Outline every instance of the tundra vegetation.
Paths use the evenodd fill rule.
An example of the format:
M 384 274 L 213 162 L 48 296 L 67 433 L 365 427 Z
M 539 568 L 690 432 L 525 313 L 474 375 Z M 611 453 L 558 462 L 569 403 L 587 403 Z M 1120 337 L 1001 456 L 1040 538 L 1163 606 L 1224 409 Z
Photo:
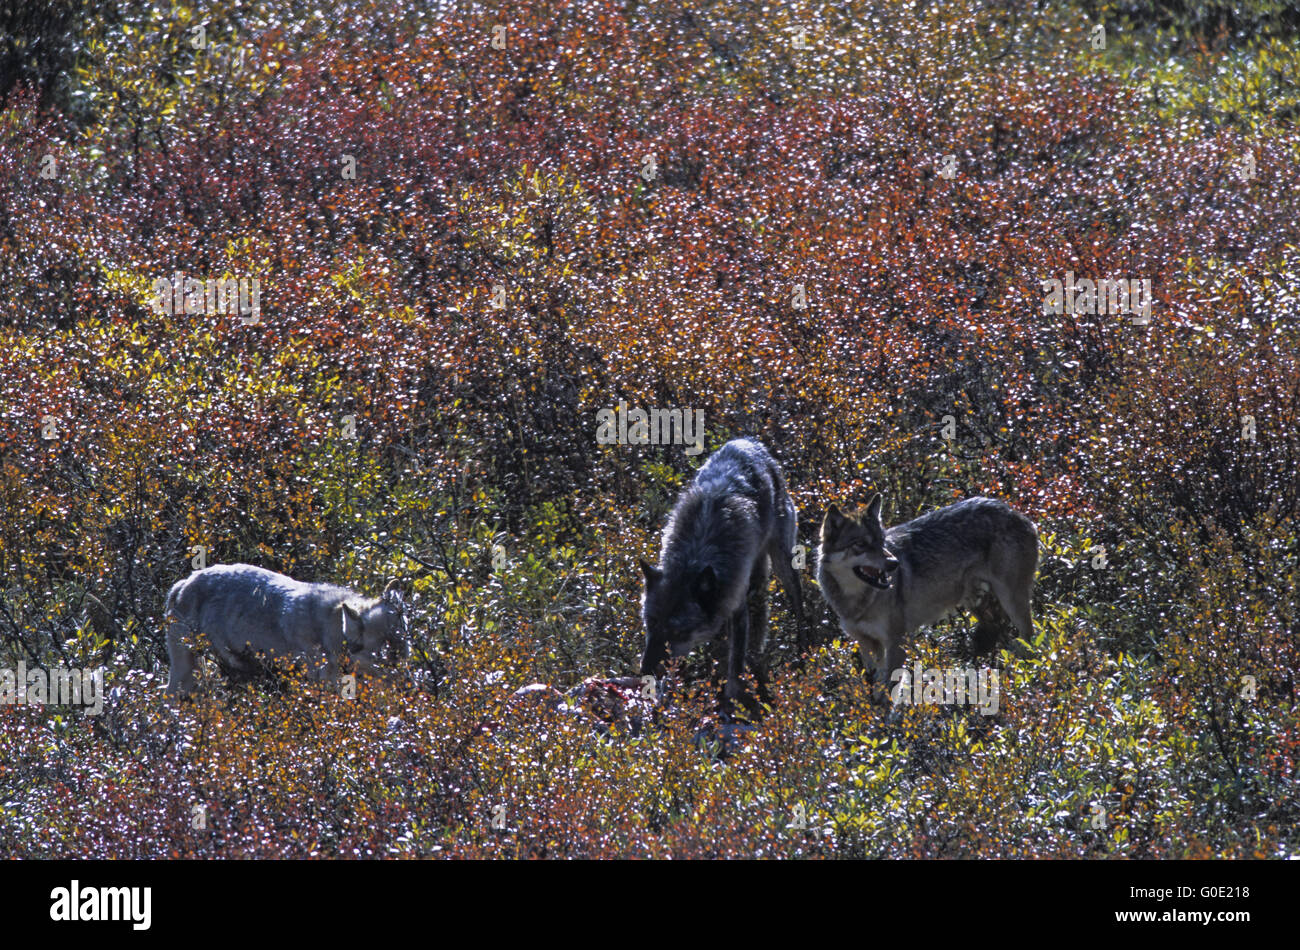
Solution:
M 7 856 L 974 856 L 1281 857 L 1300 853 L 1297 583 L 1300 239 L 1300 54 L 1295 13 L 1269 2 L 782 2 L 485 1 L 445 21 L 434 4 L 121 0 L 0 14 L 0 667 L 106 668 L 104 713 L 0 706 L 0 850 Z M 916 703 L 890 720 L 802 568 L 816 650 L 794 663 L 795 618 L 774 597 L 769 710 L 724 761 L 696 742 L 715 700 L 703 649 L 649 728 L 596 730 L 554 704 L 509 702 L 515 688 L 633 673 L 641 646 L 638 557 L 652 557 L 668 507 L 699 463 L 679 445 L 601 444 L 596 416 L 621 405 L 701 411 L 706 453 L 740 434 L 760 438 L 783 465 L 808 549 L 824 510 L 885 492 L 892 524 L 975 493 L 1000 497 L 1035 520 L 1044 544 L 1027 655 L 999 654 L 999 712 Z M 411 584 L 409 678 L 361 683 L 355 698 L 200 679 L 194 703 L 166 704 L 165 593 L 203 556 L 376 591 L 392 576 Z M 155 282 L 179 273 L 201 280 L 258 280 L 260 319 L 155 306 Z M 1151 283 L 1149 323 L 1097 307 L 1044 307 L 1044 283 L 1066 276 Z M 915 637 L 907 659 L 939 670 L 961 665 L 964 620 Z

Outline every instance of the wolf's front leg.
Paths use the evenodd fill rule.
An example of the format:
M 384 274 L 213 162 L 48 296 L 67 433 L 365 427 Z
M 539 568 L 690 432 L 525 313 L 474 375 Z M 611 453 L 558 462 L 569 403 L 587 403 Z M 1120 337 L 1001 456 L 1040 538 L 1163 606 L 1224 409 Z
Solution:
M 881 663 L 877 670 L 877 681 L 888 685 L 895 670 L 901 668 L 903 661 L 901 638 L 891 633 L 880 645 Z
M 748 609 L 743 603 L 729 620 L 730 632 L 730 647 L 728 661 L 728 675 L 724 693 L 726 718 L 731 719 L 735 699 L 739 696 L 741 687 L 740 681 L 744 669 L 749 631 Z
M 327 682 L 337 676 L 337 664 L 327 646 L 320 644 L 313 644 L 307 643 L 300 647 L 295 657 L 305 668 L 307 681 L 316 684 Z
M 864 668 L 870 671 L 873 696 L 878 702 L 882 696 L 887 698 L 891 672 L 900 661 L 900 654 L 897 648 L 891 649 L 888 641 L 865 635 L 858 638 L 859 649 Z
M 170 619 L 167 628 L 166 639 L 170 665 L 170 674 L 166 692 L 173 696 L 187 695 L 193 692 L 196 685 L 194 675 L 195 661 L 192 649 L 185 639 L 187 631 L 178 620 Z

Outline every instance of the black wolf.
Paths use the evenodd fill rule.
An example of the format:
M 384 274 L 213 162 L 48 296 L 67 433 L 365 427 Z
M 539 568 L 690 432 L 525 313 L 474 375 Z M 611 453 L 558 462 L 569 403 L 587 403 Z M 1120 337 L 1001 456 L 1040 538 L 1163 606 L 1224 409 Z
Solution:
M 759 659 L 766 637 L 768 580 L 773 569 L 790 599 L 799 626 L 800 646 L 805 645 L 801 592 L 792 563 L 798 518 L 779 466 L 762 444 L 748 438 L 730 441 L 708 459 L 676 503 L 664 531 L 658 567 L 641 562 L 646 584 L 641 609 L 647 635 L 640 672 L 658 675 L 667 659 L 687 655 L 693 648 L 727 631 L 731 639 L 725 695 L 729 703 L 739 692 L 739 678 L 748 657 L 750 668 L 761 675 Z M 749 604 L 754 605 L 754 622 L 750 617 Z

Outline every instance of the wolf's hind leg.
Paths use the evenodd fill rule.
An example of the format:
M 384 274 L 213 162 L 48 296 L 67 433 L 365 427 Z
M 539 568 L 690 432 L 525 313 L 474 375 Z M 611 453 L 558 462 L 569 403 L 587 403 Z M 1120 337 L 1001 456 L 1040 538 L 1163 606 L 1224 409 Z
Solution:
M 1004 578 L 991 578 L 991 586 L 996 597 L 1020 638 L 1031 641 L 1034 636 L 1029 586 L 1010 583 Z
M 771 575 L 771 560 L 766 552 L 758 558 L 751 573 L 745 605 L 749 615 L 749 623 L 747 637 L 747 654 L 752 667 L 758 664 L 765 648 L 768 628 L 770 624 L 770 609 L 768 588 Z
M 746 648 L 749 631 L 749 620 L 747 607 L 743 604 L 727 622 L 730 629 L 730 646 L 728 658 L 728 673 L 724 693 L 724 700 L 722 709 L 725 720 L 730 721 L 733 715 L 735 702 L 741 691 L 741 682 L 746 660 Z

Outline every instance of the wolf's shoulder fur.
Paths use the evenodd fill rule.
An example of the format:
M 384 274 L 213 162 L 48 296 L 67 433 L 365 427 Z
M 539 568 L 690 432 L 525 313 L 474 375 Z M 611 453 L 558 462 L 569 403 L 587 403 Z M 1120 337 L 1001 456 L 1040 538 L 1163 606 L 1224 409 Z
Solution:
M 727 592 L 729 602 L 742 597 L 754 557 L 768 539 L 769 521 L 777 491 L 785 491 L 778 467 L 763 445 L 750 439 L 736 439 L 727 443 L 709 457 L 674 506 L 663 534 L 660 562 L 667 570 L 693 571 L 710 565 L 719 577 L 721 589 Z M 727 603 L 729 609 L 735 609 L 735 603 Z

